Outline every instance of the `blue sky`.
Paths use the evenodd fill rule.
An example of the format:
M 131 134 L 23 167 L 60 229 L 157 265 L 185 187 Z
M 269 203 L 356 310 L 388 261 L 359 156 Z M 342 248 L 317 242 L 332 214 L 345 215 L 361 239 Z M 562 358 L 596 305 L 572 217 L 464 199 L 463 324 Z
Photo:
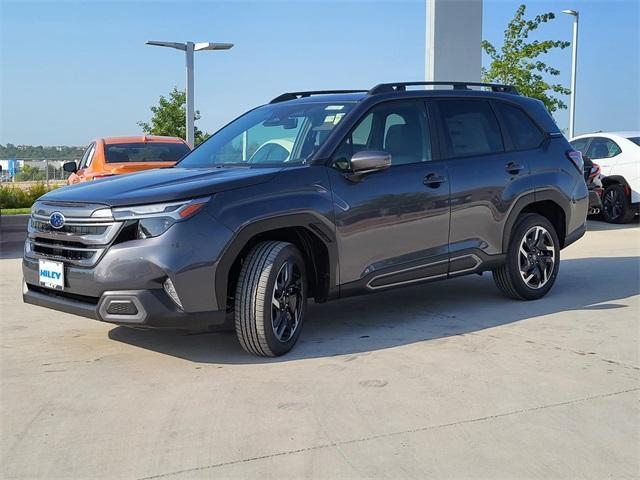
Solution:
M 22 1 L 0 0 L 0 54 L 2 62 L 0 92 L 0 143 L 58 145 L 84 145 L 93 137 L 139 133 L 138 120 L 149 120 L 149 107 L 175 86 L 184 87 L 184 58 L 182 52 L 143 45 L 146 40 L 235 42 L 233 50 L 226 52 L 201 52 L 196 55 L 196 107 L 203 115 L 197 126 L 210 133 L 244 111 L 287 90 L 335 88 L 367 88 L 379 82 L 424 79 L 425 0 L 405 1 L 210 1 L 200 2 L 138 1 Z M 580 10 L 580 33 L 576 133 L 604 130 L 640 129 L 639 60 L 640 1 L 634 0 L 557 0 L 526 2 L 529 15 L 571 8 Z M 508 0 L 484 0 L 483 38 L 500 45 L 506 24 L 521 2 Z M 539 38 L 571 40 L 571 17 L 560 14 L 540 31 Z M 571 52 L 569 48 L 547 56 L 547 61 L 562 71 L 559 81 L 569 87 Z M 555 114 L 560 128 L 567 128 L 568 115 L 566 111 Z

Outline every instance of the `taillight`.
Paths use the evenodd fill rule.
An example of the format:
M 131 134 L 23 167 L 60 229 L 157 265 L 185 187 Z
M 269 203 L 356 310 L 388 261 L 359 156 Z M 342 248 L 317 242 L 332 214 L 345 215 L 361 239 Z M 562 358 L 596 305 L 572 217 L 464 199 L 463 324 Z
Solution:
M 568 150 L 566 153 L 567 158 L 571 161 L 580 173 L 582 174 L 584 170 L 584 160 L 583 160 L 581 152 L 580 152 L 576 150 Z

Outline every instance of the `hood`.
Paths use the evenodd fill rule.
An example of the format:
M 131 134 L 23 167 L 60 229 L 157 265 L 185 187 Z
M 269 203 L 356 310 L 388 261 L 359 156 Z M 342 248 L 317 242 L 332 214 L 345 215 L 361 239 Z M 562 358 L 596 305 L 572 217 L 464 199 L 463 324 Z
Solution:
M 120 206 L 164 202 L 208 195 L 219 192 L 266 182 L 273 178 L 282 168 L 257 167 L 253 168 L 244 167 L 204 169 L 164 168 L 117 176 L 81 183 L 57 189 L 44 195 L 40 200 L 64 202 L 98 203 L 110 206 Z

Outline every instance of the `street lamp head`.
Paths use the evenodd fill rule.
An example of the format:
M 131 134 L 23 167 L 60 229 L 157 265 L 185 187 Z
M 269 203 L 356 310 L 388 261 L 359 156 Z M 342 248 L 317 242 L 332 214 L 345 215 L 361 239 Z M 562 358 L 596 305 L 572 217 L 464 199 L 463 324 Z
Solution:
M 186 51 L 186 44 L 184 43 L 171 42 L 155 41 L 148 41 L 144 44 L 149 45 L 167 47 L 174 48 L 180 50 Z
M 216 43 L 204 42 L 200 42 L 195 44 L 194 49 L 195 51 L 204 50 L 229 50 L 235 45 L 231 43 Z
M 569 9 L 565 9 L 567 10 L 562 10 L 562 14 L 563 13 L 574 16 L 578 17 L 578 11 Z

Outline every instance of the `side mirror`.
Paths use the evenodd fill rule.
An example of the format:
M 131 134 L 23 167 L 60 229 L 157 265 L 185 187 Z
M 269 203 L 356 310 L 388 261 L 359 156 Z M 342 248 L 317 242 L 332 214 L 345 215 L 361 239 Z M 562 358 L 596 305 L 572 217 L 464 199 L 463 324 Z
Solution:
M 74 173 L 77 171 L 77 167 L 76 162 L 72 162 L 74 161 L 70 162 L 65 162 L 63 165 L 63 170 L 66 172 L 70 173 Z
M 372 150 L 368 151 L 362 151 L 355 153 L 351 159 L 351 167 L 353 174 L 358 176 L 378 171 L 384 170 L 390 167 L 392 159 L 391 155 L 383 151 L 375 151 Z

